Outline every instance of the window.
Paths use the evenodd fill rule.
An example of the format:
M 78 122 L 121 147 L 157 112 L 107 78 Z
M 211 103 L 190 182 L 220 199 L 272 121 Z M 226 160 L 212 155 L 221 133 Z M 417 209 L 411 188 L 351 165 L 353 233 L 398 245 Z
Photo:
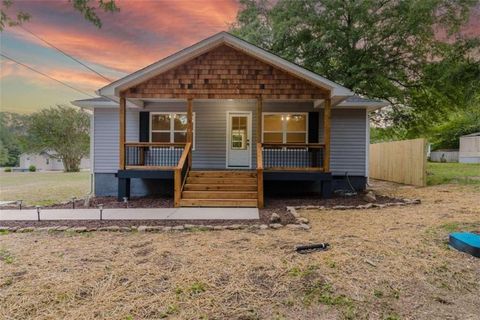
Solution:
M 307 124 L 307 113 L 263 113 L 263 143 L 306 143 L 308 131 Z
M 151 114 L 150 121 L 150 141 L 153 142 L 178 143 L 182 143 L 187 141 L 187 126 L 188 124 L 187 113 L 160 113 L 156 112 Z M 193 115 L 193 133 L 192 131 L 193 139 L 193 147 L 195 144 L 195 112 Z

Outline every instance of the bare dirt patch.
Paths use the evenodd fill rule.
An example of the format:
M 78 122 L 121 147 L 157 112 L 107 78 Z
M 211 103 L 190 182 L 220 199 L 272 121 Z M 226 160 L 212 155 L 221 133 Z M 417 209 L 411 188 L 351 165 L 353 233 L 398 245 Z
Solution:
M 480 231 L 480 194 L 473 187 L 448 185 L 416 188 L 380 183 L 374 186 L 393 198 L 422 198 L 422 205 L 365 210 L 306 210 L 301 213 L 311 220 L 312 229 L 308 232 L 284 229 L 275 231 L 247 230 L 153 234 L 123 233 L 44 234 L 40 233 L 0 235 L 0 251 L 11 258 L 0 262 L 0 318 L 39 319 L 55 318 L 142 319 L 172 318 L 195 319 L 477 319 L 480 312 L 480 259 L 449 249 L 446 243 L 449 232 L 457 230 Z M 331 250 L 304 255 L 293 253 L 294 245 L 329 241 Z

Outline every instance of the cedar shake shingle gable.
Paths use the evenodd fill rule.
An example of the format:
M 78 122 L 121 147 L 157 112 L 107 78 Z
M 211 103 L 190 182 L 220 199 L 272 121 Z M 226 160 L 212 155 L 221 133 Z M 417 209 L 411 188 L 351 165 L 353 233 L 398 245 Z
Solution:
M 328 91 L 247 54 L 227 45 L 223 44 L 174 68 L 132 87 L 125 92 L 126 98 L 184 98 L 207 99 L 225 99 L 229 98 L 244 99 L 256 98 L 261 96 L 265 99 L 322 99 L 328 96 Z

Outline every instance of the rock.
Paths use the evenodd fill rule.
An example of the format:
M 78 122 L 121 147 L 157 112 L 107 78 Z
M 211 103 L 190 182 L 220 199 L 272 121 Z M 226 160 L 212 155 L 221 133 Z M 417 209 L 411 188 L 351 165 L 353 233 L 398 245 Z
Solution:
M 118 226 L 109 226 L 105 228 L 107 232 L 108 231 L 112 232 L 116 232 L 120 231 L 120 227 Z
M 373 207 L 373 204 L 372 203 L 368 203 L 368 204 L 363 205 L 359 205 L 355 208 L 362 209 L 369 209 Z
M 276 213 L 275 212 L 273 213 L 272 214 L 270 218 L 270 222 L 273 223 L 279 223 L 281 220 L 280 216 Z
M 163 230 L 162 227 L 158 226 L 141 226 L 137 228 L 138 232 L 143 232 L 141 233 L 148 232 L 157 232 Z
M 228 225 L 227 228 L 229 230 L 236 230 L 241 229 L 241 225 L 237 224 L 231 224 L 233 225 Z
M 146 226 L 139 226 L 137 229 L 137 231 L 143 233 L 148 231 L 146 230 L 150 227 Z
M 86 232 L 87 230 L 87 228 L 85 227 L 73 227 L 75 228 L 71 228 L 70 231 L 80 233 Z
M 297 230 L 301 229 L 300 225 L 298 224 L 287 224 L 285 227 L 292 230 Z
M 347 210 L 354 209 L 357 207 L 353 206 L 349 206 L 337 205 L 338 206 L 333 206 L 332 209 L 335 210 Z
M 55 231 L 62 232 L 63 232 L 69 229 L 69 227 L 65 226 L 60 226 L 56 228 Z
M 363 200 L 367 202 L 372 203 L 376 202 L 376 200 L 377 200 L 375 195 L 373 191 L 370 191 L 363 196 Z
M 288 206 L 287 205 L 286 210 L 289 212 L 296 218 L 300 217 L 300 216 L 296 210 L 296 208 L 294 207 Z
M 197 227 L 196 225 L 190 224 L 185 224 L 184 227 L 186 229 L 193 229 Z
M 269 227 L 273 229 L 279 229 L 283 227 L 283 225 L 278 223 L 272 223 L 274 224 L 270 224 Z
M 382 209 L 380 208 L 384 208 L 387 206 L 384 204 L 373 204 L 373 207 L 379 208 Z
M 87 227 L 87 232 L 92 232 L 97 231 L 97 228 L 95 227 Z
M 214 225 L 213 230 L 223 230 L 226 228 L 223 226 L 215 226 Z
M 129 227 L 120 227 L 119 230 L 121 232 L 131 232 L 131 228 Z
M 164 226 L 162 229 L 162 231 L 167 232 L 172 230 L 172 227 L 168 226 Z
M 421 204 L 421 200 L 419 199 L 403 199 L 404 202 L 408 204 Z
M 172 230 L 177 231 L 181 231 L 185 229 L 183 225 L 178 225 L 180 226 L 176 226 L 172 227 Z
M 269 227 L 269 226 L 265 224 L 261 224 L 259 227 L 259 229 L 264 230 L 268 229 Z
M 32 227 L 26 227 L 18 229 L 18 231 L 16 232 L 25 233 L 32 232 L 36 229 Z
M 299 227 L 304 230 L 309 230 L 311 227 L 309 225 L 305 224 L 300 224 Z
M 309 222 L 309 220 L 308 219 L 303 217 L 300 217 L 296 219 L 296 221 L 299 225 L 301 223 L 305 224 L 308 224 Z

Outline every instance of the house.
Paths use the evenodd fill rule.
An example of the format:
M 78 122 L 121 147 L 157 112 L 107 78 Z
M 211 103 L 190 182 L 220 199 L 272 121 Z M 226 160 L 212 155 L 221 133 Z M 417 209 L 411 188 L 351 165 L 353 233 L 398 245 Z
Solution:
M 460 137 L 459 161 L 461 163 L 480 163 L 480 132 L 476 132 L 478 133 L 474 133 Z
M 50 151 L 43 151 L 35 154 L 29 153 L 24 153 L 20 155 L 20 169 L 24 170 L 28 170 L 30 166 L 34 165 L 37 171 L 60 171 L 64 170 L 64 168 L 62 160 L 57 158 L 54 152 Z M 86 158 L 82 158 L 80 165 L 80 170 L 90 169 L 90 159 Z
M 264 206 L 264 195 L 274 194 L 319 193 L 328 198 L 333 190 L 351 188 L 364 189 L 367 183 L 369 132 L 368 112 L 387 105 L 383 102 L 357 97 L 349 89 L 225 32 L 221 32 L 97 90 L 98 98 L 73 101 L 74 105 L 92 109 L 92 148 L 95 195 L 115 195 L 119 198 L 159 193 L 171 193 L 176 206 Z
M 454 162 L 459 162 L 459 150 L 457 149 L 438 149 L 430 152 L 430 155 L 427 154 L 427 156 L 431 162 L 445 162 L 449 163 Z

